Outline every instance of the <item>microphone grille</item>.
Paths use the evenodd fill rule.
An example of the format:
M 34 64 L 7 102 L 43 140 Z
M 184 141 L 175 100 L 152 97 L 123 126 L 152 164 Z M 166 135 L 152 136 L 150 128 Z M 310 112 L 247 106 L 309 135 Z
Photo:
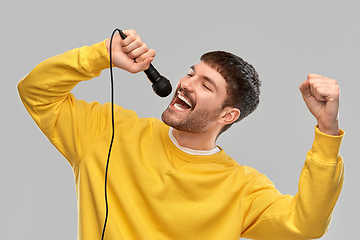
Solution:
M 161 76 L 159 80 L 155 82 L 152 86 L 153 90 L 158 96 L 162 97 L 166 97 L 172 92 L 172 88 L 171 84 L 169 80 L 162 76 Z

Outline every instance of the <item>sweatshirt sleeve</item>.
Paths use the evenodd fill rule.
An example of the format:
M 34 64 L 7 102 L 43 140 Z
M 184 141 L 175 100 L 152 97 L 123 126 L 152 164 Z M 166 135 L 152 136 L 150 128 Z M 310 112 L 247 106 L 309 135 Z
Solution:
M 37 125 L 50 141 L 64 156 L 72 166 L 76 165 L 82 156 L 91 145 L 96 138 L 101 134 L 108 125 L 108 112 L 112 109 L 109 104 L 101 105 L 96 102 L 88 103 L 84 101 L 76 99 L 70 92 L 79 82 L 99 76 L 102 70 L 109 67 L 109 59 L 104 41 L 93 45 L 75 49 L 48 59 L 38 65 L 26 76 L 18 83 L 18 89 L 21 101 Z
M 262 239 L 266 240 L 279 239 L 289 239 L 293 240 L 302 239 L 312 239 L 319 238 L 327 232 L 331 220 L 333 209 L 339 196 L 343 184 L 344 176 L 344 168 L 343 161 L 339 153 L 342 140 L 344 133 L 342 130 L 340 136 L 333 136 L 327 135 L 319 131 L 317 127 L 315 129 L 315 137 L 312 148 L 307 154 L 306 160 L 299 179 L 298 188 L 298 193 L 293 197 L 289 195 L 282 195 L 277 191 L 272 183 L 263 175 L 259 174 L 249 192 L 247 213 L 245 217 L 243 232 L 242 237 L 253 239 Z

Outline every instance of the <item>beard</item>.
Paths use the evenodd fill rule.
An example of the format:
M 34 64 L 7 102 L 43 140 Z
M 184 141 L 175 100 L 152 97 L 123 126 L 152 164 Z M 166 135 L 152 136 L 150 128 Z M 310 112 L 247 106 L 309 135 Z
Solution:
M 181 119 L 176 119 L 171 115 L 175 112 L 172 109 L 168 108 L 162 113 L 162 121 L 169 126 L 170 126 L 177 130 L 192 133 L 201 133 L 207 130 L 211 125 L 219 116 L 222 110 L 222 109 L 211 110 L 199 109 L 193 109 L 188 115 Z

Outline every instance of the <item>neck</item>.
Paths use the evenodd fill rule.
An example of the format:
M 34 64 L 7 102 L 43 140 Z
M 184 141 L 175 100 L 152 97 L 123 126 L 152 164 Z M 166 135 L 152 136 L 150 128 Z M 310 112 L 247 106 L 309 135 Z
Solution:
M 173 134 L 179 144 L 183 147 L 184 147 L 196 150 L 211 150 L 215 148 L 216 146 L 215 142 L 216 138 L 217 137 L 212 135 L 214 134 L 210 134 L 206 132 L 202 133 L 191 133 L 178 130 L 172 128 Z

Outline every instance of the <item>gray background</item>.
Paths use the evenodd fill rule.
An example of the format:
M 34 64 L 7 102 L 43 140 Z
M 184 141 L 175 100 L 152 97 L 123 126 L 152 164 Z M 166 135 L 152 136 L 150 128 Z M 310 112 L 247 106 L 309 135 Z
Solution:
M 358 154 L 360 129 L 359 124 L 359 44 L 360 4 L 358 0 L 326 1 L 307 0 L 301 1 L 187 1 L 55 1 L 23 1 L 1 2 L 1 70 L 2 74 L 1 153 L 0 182 L 1 191 L 0 214 L 0 239 L 76 239 L 77 212 L 74 180 L 70 166 L 42 134 L 26 112 L 19 99 L 16 88 L 17 82 L 42 60 L 76 47 L 93 44 L 108 38 L 114 28 L 135 29 L 146 43 L 158 53 L 153 63 L 161 73 L 171 79 L 173 85 L 187 73 L 189 66 L 197 63 L 201 54 L 213 50 L 226 50 L 237 54 L 254 65 L 258 71 L 263 82 L 261 104 L 255 112 L 220 137 L 218 143 L 226 152 L 240 163 L 254 167 L 268 176 L 283 194 L 296 194 L 299 175 L 307 152 L 311 146 L 316 122 L 303 102 L 298 86 L 312 72 L 337 79 L 341 87 L 340 125 L 346 132 L 341 152 L 345 160 L 345 184 L 335 210 L 329 232 L 322 239 L 357 239 L 359 224 L 359 158 Z M 142 73 L 135 75 L 115 70 L 116 103 L 135 110 L 142 117 L 159 117 L 171 98 L 161 99 L 152 93 L 150 84 Z M 88 82 L 80 83 L 73 91 L 78 98 L 103 103 L 109 101 L 110 88 L 108 71 L 104 71 L 100 77 Z

